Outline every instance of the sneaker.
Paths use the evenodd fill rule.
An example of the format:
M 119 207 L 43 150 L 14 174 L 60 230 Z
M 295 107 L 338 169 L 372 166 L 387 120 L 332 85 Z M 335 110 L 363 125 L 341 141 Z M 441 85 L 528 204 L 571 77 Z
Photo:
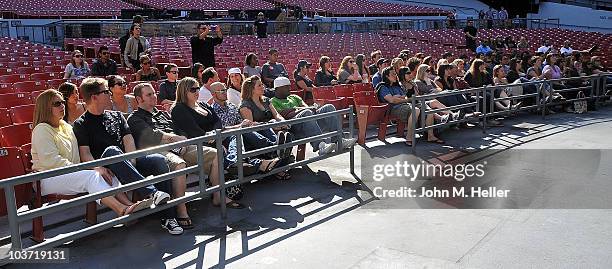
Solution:
M 168 219 L 162 220 L 162 228 L 166 229 L 171 235 L 178 235 L 182 234 L 184 230 L 183 229 L 173 217 L 172 219 Z
M 319 156 L 322 156 L 327 154 L 330 153 L 336 149 L 336 144 L 334 143 L 330 143 L 320 142 L 318 149 L 318 152 Z
M 280 131 L 277 136 L 276 146 L 281 145 L 285 143 L 286 136 L 285 135 L 285 131 Z M 282 157 L 284 154 L 285 150 L 284 149 L 280 149 L 276 151 L 278 157 L 282 158 Z
M 445 114 L 440 117 L 440 121 L 441 123 L 445 123 L 448 122 L 449 118 L 449 114 Z
M 170 199 L 170 195 L 167 193 L 162 191 L 158 191 L 154 193 L 152 198 L 153 202 L 153 204 L 157 206 L 157 205 L 164 204 Z
M 356 144 L 357 140 L 356 138 L 344 139 L 343 137 L 342 142 L 342 148 L 344 149 L 348 149 L 352 147 Z

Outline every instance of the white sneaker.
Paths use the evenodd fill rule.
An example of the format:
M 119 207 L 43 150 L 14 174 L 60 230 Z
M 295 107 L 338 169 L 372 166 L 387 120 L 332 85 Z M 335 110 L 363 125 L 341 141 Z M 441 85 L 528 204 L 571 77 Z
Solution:
M 318 152 L 319 156 L 322 156 L 332 152 L 332 151 L 336 149 L 336 144 L 334 143 L 326 143 L 322 141 L 322 143 L 321 141 L 318 148 Z
M 176 219 L 173 218 L 171 219 L 162 220 L 162 228 L 166 229 L 171 235 L 179 235 L 183 233 L 183 228 L 181 227 L 180 226 L 176 220 Z
M 162 191 L 158 191 L 154 193 L 152 198 L 153 202 L 156 206 L 161 204 L 165 204 L 170 198 L 170 196 L 169 194 Z
M 348 149 L 355 145 L 357 141 L 357 139 L 355 138 L 351 138 L 347 139 L 343 138 L 342 143 L 341 142 L 343 149 Z

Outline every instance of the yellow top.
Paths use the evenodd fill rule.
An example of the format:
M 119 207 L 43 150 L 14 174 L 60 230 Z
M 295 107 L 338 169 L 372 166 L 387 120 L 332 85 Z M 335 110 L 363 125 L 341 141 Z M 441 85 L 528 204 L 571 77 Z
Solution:
M 77 140 L 72 128 L 69 124 L 62 120 L 59 127 L 55 128 L 46 123 L 41 123 L 36 126 L 32 133 L 32 147 L 31 151 L 32 155 L 33 170 L 38 171 L 42 171 L 67 166 L 75 163 L 79 163 L 80 159 Z

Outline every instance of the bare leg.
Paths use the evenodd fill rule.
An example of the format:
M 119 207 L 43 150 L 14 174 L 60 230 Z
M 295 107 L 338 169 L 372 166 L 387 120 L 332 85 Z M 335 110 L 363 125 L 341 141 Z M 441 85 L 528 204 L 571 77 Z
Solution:
M 123 204 L 128 206 L 133 204 L 127 196 L 125 192 L 122 192 L 117 194 L 116 193 L 115 197 L 117 200 Z
M 213 186 L 215 186 L 219 185 L 219 172 L 217 162 L 218 164 L 218 159 L 216 155 L 215 157 L 211 163 L 212 166 L 210 170 L 211 171 L 209 177 L 210 181 Z M 218 192 L 214 192 L 213 195 L 213 204 L 219 204 L 220 202 L 220 193 Z M 232 201 L 232 200 L 226 197 L 225 202 L 228 203 Z
M 114 197 L 112 196 L 108 196 L 110 197 L 105 197 L 101 199 L 101 203 L 106 206 L 110 208 L 119 216 L 121 216 L 127 206 L 120 202 Z
M 172 180 L 172 191 L 173 189 L 172 197 L 173 199 L 185 196 L 186 186 L 186 175 L 181 175 Z M 177 205 L 176 209 L 177 213 L 177 217 L 182 218 L 187 218 L 189 217 L 186 205 L 183 203 Z M 176 166 L 175 170 L 178 170 L 186 168 L 185 162 Z
M 439 139 L 435 136 L 434 131 L 433 129 L 429 129 L 428 132 L 428 141 L 435 141 Z M 430 126 L 434 124 L 434 115 L 430 114 L 431 115 L 427 115 L 426 120 L 426 126 Z
M 415 131 L 413 127 L 413 122 L 414 120 L 419 118 L 420 114 L 420 110 L 419 108 L 415 108 L 415 115 L 410 115 L 408 118 L 407 125 L 407 129 L 406 142 L 408 143 L 412 143 L 412 137 Z

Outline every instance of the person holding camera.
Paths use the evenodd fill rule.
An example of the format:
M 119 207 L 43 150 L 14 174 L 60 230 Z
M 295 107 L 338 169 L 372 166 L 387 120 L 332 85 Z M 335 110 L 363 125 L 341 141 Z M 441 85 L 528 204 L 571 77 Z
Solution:
M 192 63 L 201 63 L 205 68 L 210 67 L 215 67 L 214 47 L 222 43 L 223 39 L 222 32 L 220 26 L 216 25 L 207 25 L 203 23 L 199 23 L 197 27 L 198 29 L 198 34 L 191 37 L 190 42 L 192 49 Z M 216 34 L 216 37 L 212 37 L 208 36 L 208 35 L 211 30 L 214 30 Z

